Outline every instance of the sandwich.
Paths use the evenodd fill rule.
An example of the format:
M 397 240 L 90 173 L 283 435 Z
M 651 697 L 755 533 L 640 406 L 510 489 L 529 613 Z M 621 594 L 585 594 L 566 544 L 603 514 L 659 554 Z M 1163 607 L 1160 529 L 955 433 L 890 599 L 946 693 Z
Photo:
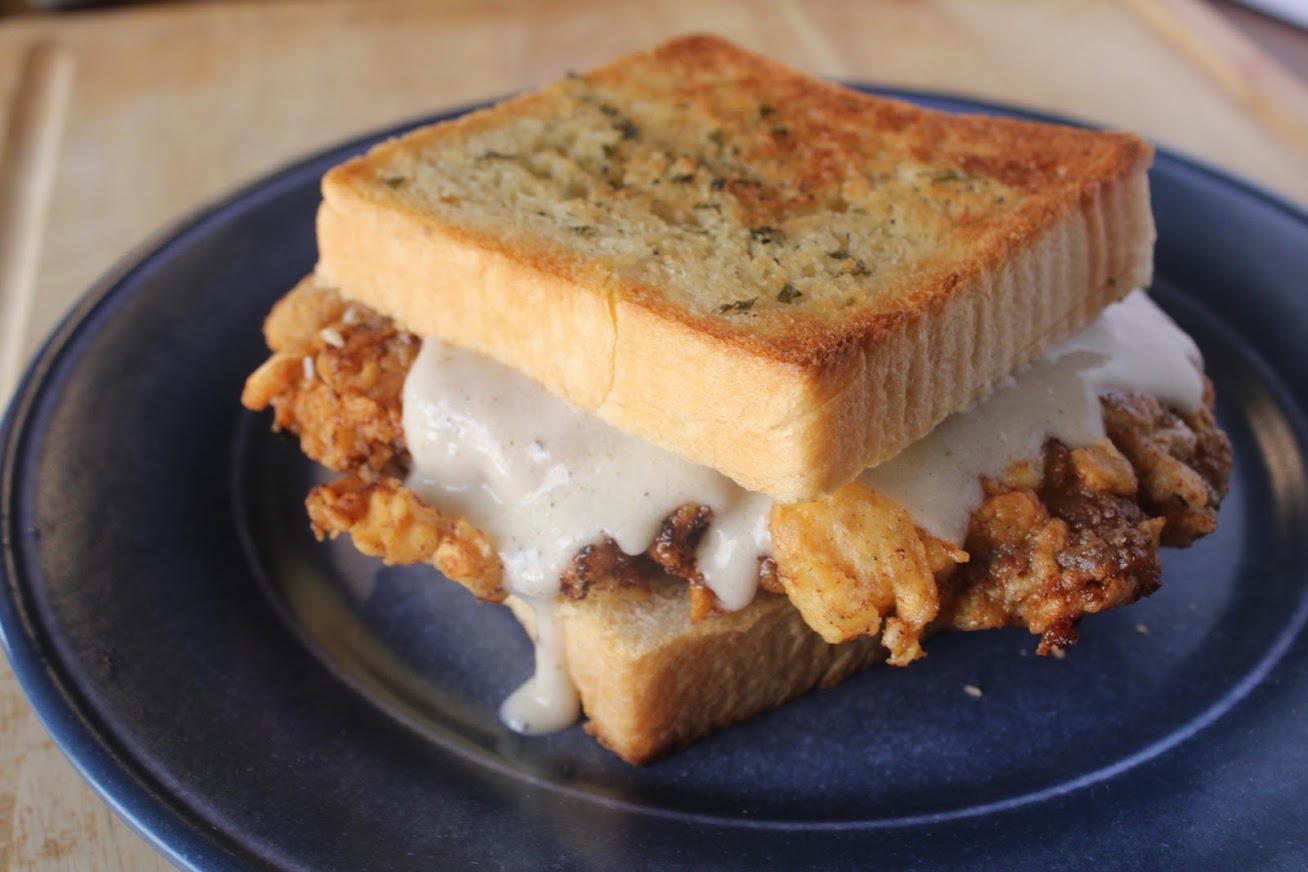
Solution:
M 511 606 L 535 641 L 535 673 L 501 708 L 504 723 L 527 734 L 566 728 L 584 714 L 587 730 L 625 760 L 639 765 L 880 661 L 909 665 L 934 631 L 1025 626 L 1044 654 L 1075 644 L 1083 616 L 1134 602 L 1160 585 L 1160 546 L 1184 546 L 1214 530 L 1232 459 L 1195 344 L 1148 299 L 1154 232 L 1146 174 L 1152 149 L 1137 136 L 1010 119 L 943 113 L 814 79 L 711 36 L 689 36 L 379 145 L 323 177 L 316 269 L 274 307 L 263 328 L 272 356 L 248 378 L 242 403 L 274 412 L 273 428 L 297 436 L 305 454 L 340 475 L 307 495 L 308 516 L 318 537 L 349 535 L 359 550 L 393 564 L 428 563 L 482 600 Z

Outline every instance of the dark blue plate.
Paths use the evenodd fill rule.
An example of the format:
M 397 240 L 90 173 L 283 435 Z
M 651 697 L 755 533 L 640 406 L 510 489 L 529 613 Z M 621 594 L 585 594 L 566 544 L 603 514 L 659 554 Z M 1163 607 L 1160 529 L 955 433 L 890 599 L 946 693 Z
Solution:
M 542 740 L 513 736 L 496 721 L 496 705 L 530 670 L 529 646 L 510 617 L 424 570 L 381 568 L 344 545 L 318 545 L 308 533 L 300 500 L 318 471 L 237 402 L 243 379 L 265 356 L 258 328 L 271 303 L 314 265 L 313 215 L 321 172 L 369 143 L 361 140 L 289 168 L 210 209 L 129 260 L 92 291 L 51 338 L 21 385 L 4 425 L 0 515 L 5 549 L 0 624 L 14 670 L 56 740 L 113 807 L 179 865 L 208 869 L 596 868 L 974 867 L 1048 869 L 1094 863 L 1098 868 L 1300 866 L 1308 854 L 1308 487 L 1304 406 L 1308 393 L 1308 215 L 1265 193 L 1173 155 L 1161 154 L 1152 175 L 1160 234 L 1156 296 L 1202 345 L 1238 460 L 1220 531 L 1191 550 L 1167 553 L 1164 590 L 1140 605 L 1086 621 L 1083 642 L 1062 661 L 1033 656 L 1034 638 L 1019 631 L 938 637 L 925 661 L 906 669 L 879 668 L 742 725 L 646 769 L 630 769 L 574 729 Z M 948 98 L 909 96 L 946 109 L 1001 111 Z

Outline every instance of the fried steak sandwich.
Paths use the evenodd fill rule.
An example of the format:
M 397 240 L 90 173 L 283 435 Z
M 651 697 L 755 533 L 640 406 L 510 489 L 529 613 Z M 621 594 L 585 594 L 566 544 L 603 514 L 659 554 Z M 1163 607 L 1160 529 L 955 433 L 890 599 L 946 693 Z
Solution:
M 326 174 L 318 220 L 319 267 L 275 306 L 264 327 L 272 356 L 249 379 L 242 399 L 341 477 L 310 492 L 307 512 L 319 537 L 348 534 L 360 550 L 394 564 L 429 563 L 485 601 L 510 603 L 536 640 L 536 675 L 503 706 L 504 721 L 527 733 L 563 728 L 584 711 L 588 730 L 624 759 L 639 764 L 883 659 L 908 665 L 934 630 L 1027 626 L 1044 654 L 1074 644 L 1082 616 L 1131 603 L 1160 586 L 1160 546 L 1184 546 L 1213 530 L 1232 461 L 1195 345 L 1138 290 L 1151 279 L 1153 232 L 1146 174 L 1152 151 L 1138 137 L 1008 119 L 946 114 L 841 88 L 765 60 L 714 37 L 685 37 L 494 106 L 384 143 Z

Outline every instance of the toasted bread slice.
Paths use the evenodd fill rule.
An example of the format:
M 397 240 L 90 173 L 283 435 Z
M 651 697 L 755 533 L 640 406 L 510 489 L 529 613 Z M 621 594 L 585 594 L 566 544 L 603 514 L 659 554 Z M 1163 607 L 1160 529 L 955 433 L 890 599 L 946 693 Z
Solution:
M 318 223 L 321 274 L 356 299 L 393 316 L 407 329 L 469 347 L 524 371 L 557 393 L 622 428 L 727 474 L 746 487 L 788 502 L 831 491 L 921 436 L 1118 297 L 1150 280 L 1153 234 L 1146 175 L 1152 149 L 1137 137 L 992 117 L 950 115 L 855 92 L 790 70 L 713 37 L 687 37 L 498 105 L 388 142 L 326 174 Z
M 819 687 L 828 687 L 887 657 L 877 638 L 866 637 L 837 645 L 828 644 L 812 630 L 785 596 L 762 593 L 746 608 L 694 624 L 689 617 L 689 589 L 684 582 L 666 577 L 644 589 L 608 590 L 578 602 L 561 600 L 557 614 L 565 644 L 568 667 L 584 705 L 587 731 L 625 760 L 639 766 Z M 529 633 L 535 633 L 532 607 L 511 596 L 507 602 Z

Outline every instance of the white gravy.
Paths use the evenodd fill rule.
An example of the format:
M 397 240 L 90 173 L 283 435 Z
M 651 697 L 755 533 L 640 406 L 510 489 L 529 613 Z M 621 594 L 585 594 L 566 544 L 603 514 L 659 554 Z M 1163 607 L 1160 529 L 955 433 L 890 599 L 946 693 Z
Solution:
M 578 716 L 577 696 L 567 676 L 565 649 L 552 616 L 562 574 L 579 549 L 610 536 L 629 555 L 648 550 L 664 518 L 688 501 L 711 507 L 715 516 L 697 551 L 698 569 L 725 608 L 740 609 L 754 597 L 759 559 L 770 553 L 769 498 L 747 492 L 724 476 L 614 428 L 545 391 L 524 375 L 473 353 L 427 339 L 403 387 L 404 428 L 414 467 L 408 485 L 443 511 L 461 514 L 495 539 L 504 568 L 506 589 L 532 603 L 537 615 L 536 672 L 501 708 L 501 718 L 516 731 L 535 733 L 563 729 Z M 972 510 L 981 502 L 980 476 L 1037 456 L 1044 440 L 1052 435 L 1076 447 L 1103 438 L 1097 394 L 1114 388 L 1147 391 L 1185 412 L 1198 408 L 1202 393 L 1196 346 L 1139 290 L 970 409 L 949 418 L 928 437 L 862 477 L 866 483 L 903 504 L 921 527 L 951 542 L 961 542 Z
M 981 476 L 998 474 L 1014 463 L 1039 457 L 1040 446 L 1051 436 L 1073 447 L 1089 445 L 1105 437 L 1098 396 L 1117 389 L 1152 394 L 1165 404 L 1185 413 L 1195 411 L 1203 401 L 1202 362 L 1196 345 L 1140 290 L 1105 310 L 1098 319 L 1001 384 L 979 403 L 946 419 L 928 435 L 888 461 L 863 473 L 862 482 L 909 509 L 919 527 L 948 542 L 962 543 L 972 511 L 982 502 Z
M 534 610 L 536 631 L 534 675 L 505 700 L 500 709 L 500 719 L 514 731 L 529 735 L 538 735 L 561 731 L 576 721 L 580 707 L 577 692 L 568 673 L 564 641 L 560 636 L 561 627 L 555 616 L 557 605 L 553 597 L 533 596 L 528 599 Z
M 408 484 L 431 504 L 464 516 L 495 539 L 504 568 L 506 589 L 530 602 L 537 613 L 536 672 L 532 679 L 507 701 L 500 714 L 508 725 L 525 732 L 558 730 L 577 718 L 576 694 L 567 680 L 565 651 L 550 615 L 562 574 L 582 547 L 611 538 L 628 554 L 641 554 L 650 548 L 663 520 L 681 505 L 692 502 L 713 507 L 713 521 L 698 547 L 697 561 L 708 585 L 726 608 L 739 609 L 753 600 L 760 558 L 771 551 L 767 522 L 770 500 L 747 492 L 717 471 L 690 463 L 642 439 L 628 435 L 552 395 L 523 374 L 465 350 L 427 339 L 407 378 L 403 396 L 405 438 L 414 462 Z

